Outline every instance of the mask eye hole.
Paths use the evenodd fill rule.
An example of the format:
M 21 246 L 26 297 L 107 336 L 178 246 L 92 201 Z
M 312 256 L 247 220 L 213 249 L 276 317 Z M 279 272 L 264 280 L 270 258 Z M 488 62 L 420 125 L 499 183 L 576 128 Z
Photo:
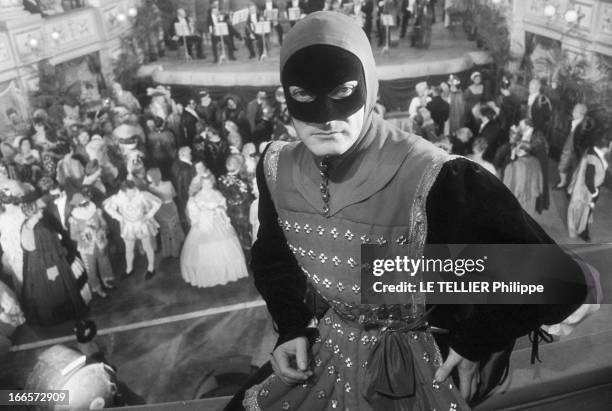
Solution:
M 292 98 L 297 101 L 301 103 L 307 103 L 311 102 L 315 100 L 315 96 L 312 95 L 307 92 L 302 88 L 297 86 L 290 86 L 289 89 L 289 93 L 291 97 Z
M 328 96 L 332 99 L 337 100 L 346 98 L 352 95 L 355 91 L 358 85 L 358 81 L 348 81 L 335 88 Z

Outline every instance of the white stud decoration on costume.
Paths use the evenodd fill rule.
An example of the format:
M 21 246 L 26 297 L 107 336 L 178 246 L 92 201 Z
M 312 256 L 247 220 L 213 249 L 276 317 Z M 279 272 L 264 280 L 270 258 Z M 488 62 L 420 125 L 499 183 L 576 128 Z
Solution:
M 351 386 L 349 382 L 347 382 L 346 384 L 345 382 L 344 389 L 346 393 L 351 392 Z
M 396 243 L 400 245 L 406 245 L 408 243 L 407 238 L 403 235 L 401 235 L 401 236 L 397 238 Z
M 315 361 L 315 365 L 316 367 L 320 367 L 322 364 L 322 360 L 319 358 L 318 357 Z
M 357 262 L 352 257 L 347 260 L 347 264 L 352 268 L 355 268 L 357 266 Z
M 330 349 L 332 347 L 333 341 L 331 339 L 327 339 L 324 344 L 324 347 Z
M 326 394 L 324 390 L 319 390 L 321 391 L 318 391 L 317 395 L 318 399 L 324 399 L 326 398 Z
M 330 232 L 330 233 L 335 240 L 339 235 L 339 234 L 338 230 L 334 227 Z
M 308 253 L 308 257 L 314 260 L 315 258 L 316 260 L 316 254 L 313 250 L 309 250 Z
M 339 404 L 340 403 L 336 400 L 332 400 L 331 403 L 332 408 L 334 409 L 338 408 Z
M 320 280 L 320 279 L 315 273 L 312 277 L 312 278 L 315 283 L 315 284 L 319 284 Z
M 291 229 L 291 225 L 286 219 L 284 222 L 284 227 L 285 231 L 289 231 Z
M 345 363 L 346 367 L 350 368 L 351 366 L 352 368 L 352 360 L 350 358 L 346 358 Z
M 348 337 L 348 341 L 350 342 L 354 342 L 356 339 L 357 338 L 355 333 L 354 332 L 350 332 L 352 333 L 349 333 Z
M 341 282 L 340 281 L 337 285 L 338 292 L 343 292 L 345 288 Z
M 309 224 L 305 224 L 303 228 L 306 234 L 310 234 L 312 232 L 312 228 Z
M 262 389 L 259 394 L 260 396 L 265 398 L 269 395 L 269 391 L 266 389 Z
M 291 406 L 289 401 L 283 401 L 282 404 L 282 409 L 284 410 L 288 410 L 292 407 Z
M 349 230 L 347 230 L 344 235 L 345 238 L 349 241 L 351 241 L 354 237 L 355 235 Z
M 363 245 L 364 244 L 368 243 L 370 242 L 370 238 L 366 235 L 362 235 L 360 238 Z
M 360 290 L 360 286 L 355 284 L 354 286 L 353 284 L 352 290 L 355 294 L 359 294 Z
M 332 321 L 330 317 L 325 317 L 324 322 L 327 325 L 331 325 L 332 323 Z
M 293 224 L 295 225 L 293 226 L 296 233 L 299 233 L 301 228 L 301 227 L 297 222 Z
M 325 230 L 325 228 L 323 228 L 323 227 L 319 225 L 317 228 L 317 231 L 318 235 L 322 236 L 324 234 Z
M 330 288 L 332 284 L 332 282 L 328 279 L 324 279 L 322 283 L 323 286 L 327 288 Z
M 328 257 L 323 253 L 320 253 L 318 257 L 321 263 L 323 264 L 327 261 Z
M 331 365 L 329 367 L 328 365 L 327 371 L 329 375 L 334 375 L 336 371 L 335 366 Z
M 335 256 L 332 258 L 332 262 L 333 262 L 335 266 L 339 266 L 341 263 L 341 261 L 339 257 Z
M 384 237 L 380 237 L 375 241 L 380 245 L 385 245 L 387 242 L 388 241 L 383 238 Z

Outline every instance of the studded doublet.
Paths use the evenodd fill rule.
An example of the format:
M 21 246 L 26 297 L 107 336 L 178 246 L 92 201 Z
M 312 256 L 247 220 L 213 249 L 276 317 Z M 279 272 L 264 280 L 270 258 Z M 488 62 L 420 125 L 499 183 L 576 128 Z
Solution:
M 331 307 L 318 325 L 319 336 L 312 347 L 310 368 L 315 375 L 301 385 L 287 386 L 275 374 L 247 391 L 243 404 L 247 410 L 276 409 L 373 410 L 373 405 L 363 397 L 369 360 L 379 340 L 384 337 L 378 328 L 366 330 L 363 325 L 380 316 L 387 306 L 370 306 L 361 304 L 361 245 L 367 243 L 401 247 L 404 254 L 418 259 L 422 255 L 427 231 L 425 208 L 427 194 L 447 156 L 441 155 L 415 157 L 401 172 L 409 178 L 400 181 L 395 179 L 363 203 L 350 205 L 336 213 L 315 209 L 305 201 L 291 181 L 291 156 L 282 158 L 283 143 L 272 143 L 264 162 L 267 183 L 278 214 L 278 221 L 289 247 L 309 281 Z M 388 407 L 422 411 L 434 409 L 454 411 L 468 408 L 458 391 L 450 382 L 438 383 L 434 381 L 434 373 L 443 360 L 429 331 L 418 330 L 401 334 L 414 359 L 415 389 L 414 395 L 389 401 Z M 403 313 L 409 313 L 414 320 L 421 314 L 425 303 L 423 295 L 408 296 Z

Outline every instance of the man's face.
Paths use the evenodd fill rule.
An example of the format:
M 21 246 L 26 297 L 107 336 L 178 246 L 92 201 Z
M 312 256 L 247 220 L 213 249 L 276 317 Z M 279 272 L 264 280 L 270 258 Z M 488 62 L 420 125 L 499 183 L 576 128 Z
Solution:
M 539 82 L 537 81 L 531 81 L 529 84 L 529 90 L 530 94 L 536 94 L 540 92 L 540 88 L 541 86 Z
M 304 122 L 294 118 L 293 123 L 299 138 L 314 155 L 319 156 L 336 156 L 344 153 L 356 142 L 360 135 L 363 128 L 365 115 L 365 108 L 362 108 L 347 118 L 343 119 L 333 120 L 323 123 L 314 123 Z
M 186 13 L 184 9 L 180 8 L 177 11 L 177 15 L 182 18 L 185 18 L 186 17 Z
M 201 97 L 200 102 L 201 106 L 206 107 L 208 107 L 212 101 L 209 95 L 208 95 Z
M 257 95 L 257 100 L 258 100 L 260 104 L 264 102 L 265 101 L 267 97 L 267 93 L 264 91 L 259 91 Z
M 227 102 L 227 105 L 228 109 L 233 110 L 234 110 L 238 107 L 233 99 L 229 99 Z

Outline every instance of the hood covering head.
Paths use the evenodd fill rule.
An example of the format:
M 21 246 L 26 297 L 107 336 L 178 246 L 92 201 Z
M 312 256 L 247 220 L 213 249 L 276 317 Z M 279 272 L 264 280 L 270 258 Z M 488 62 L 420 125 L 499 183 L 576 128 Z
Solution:
M 363 31 L 350 17 L 334 12 L 315 12 L 298 22 L 287 35 L 281 50 L 280 63 L 281 80 L 290 114 L 301 121 L 318 123 L 347 118 L 365 106 L 364 130 L 369 125 L 372 111 L 376 103 L 378 84 L 374 60 L 369 42 Z M 352 95 L 342 98 L 342 86 L 349 81 L 358 81 Z M 309 95 L 299 101 L 292 96 L 290 87 L 301 87 Z

